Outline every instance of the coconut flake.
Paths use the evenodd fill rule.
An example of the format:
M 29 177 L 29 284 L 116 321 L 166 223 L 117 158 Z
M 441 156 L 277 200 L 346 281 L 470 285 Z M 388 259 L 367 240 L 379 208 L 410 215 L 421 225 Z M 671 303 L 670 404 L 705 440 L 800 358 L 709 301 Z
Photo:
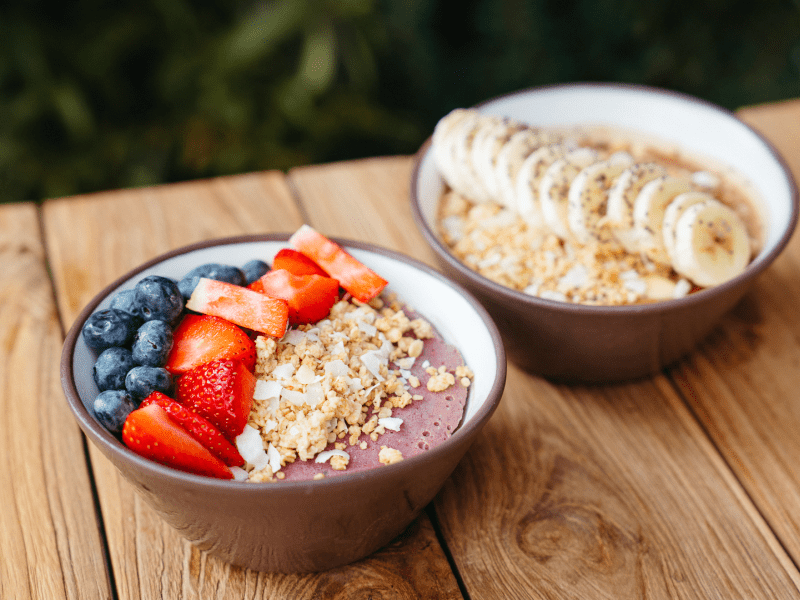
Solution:
M 324 399 L 324 394 L 322 384 L 318 381 L 307 386 L 305 394 L 306 397 L 305 402 L 312 408 L 316 408 Z
M 262 429 L 264 433 L 268 433 L 276 429 L 278 425 L 277 421 L 272 419 L 268 419 Z
M 287 401 L 296 406 L 301 406 L 306 402 L 306 397 L 304 393 L 297 391 L 284 388 L 281 393 L 281 399 Z
M 364 333 L 368 336 L 371 337 L 375 336 L 377 332 L 377 328 L 373 325 L 369 324 L 362 320 L 357 321 L 357 326 L 360 331 Z
M 253 399 L 255 400 L 267 400 L 276 397 L 280 397 L 282 387 L 279 382 L 272 380 L 265 380 L 257 379 Z
M 568 289 L 581 288 L 585 286 L 589 277 L 589 272 L 586 266 L 582 264 L 575 264 L 559 281 L 559 285 Z
M 333 377 L 346 376 L 349 374 L 349 368 L 342 360 L 338 359 L 334 359 L 326 363 L 323 368 L 326 375 L 328 374 Z
M 345 355 L 346 357 L 347 353 L 343 341 L 340 340 L 333 346 L 329 349 L 329 354 L 332 356 Z
M 335 449 L 324 451 L 318 454 L 315 459 L 315 463 L 323 463 L 327 461 L 334 456 L 341 456 L 349 461 L 350 456 L 346 451 Z
M 243 482 L 247 480 L 249 476 L 248 472 L 240 467 L 234 466 L 228 468 L 233 474 L 235 481 Z
M 269 464 L 269 460 L 263 446 L 263 442 L 260 434 L 258 430 L 248 424 L 244 428 L 243 432 L 235 438 L 236 446 L 239 453 L 245 461 L 253 466 L 256 471 L 260 471 Z
M 691 285 L 688 280 L 682 278 L 676 283 L 673 294 L 673 298 L 677 299 L 684 297 L 689 293 L 691 289 Z
M 294 365 L 288 362 L 277 366 L 273 369 L 272 374 L 276 379 L 283 380 L 290 380 L 295 371 Z
M 280 454 L 277 450 L 272 443 L 270 443 L 267 450 L 266 454 L 268 457 L 269 465 L 274 473 L 273 474 L 278 472 L 281 468 L 281 459 Z
M 314 370 L 307 366 L 308 365 L 302 364 L 297 370 L 295 374 L 295 378 L 300 384 L 307 385 L 321 381 L 323 377 L 315 374 Z
M 295 329 L 288 329 L 281 340 L 282 341 L 294 345 L 298 345 L 304 340 L 306 336 L 305 332 Z
M 406 357 L 398 359 L 395 362 L 400 369 L 408 370 L 412 368 L 415 362 L 416 357 Z
M 401 426 L 404 420 L 396 417 L 385 417 L 378 419 L 378 424 L 379 426 L 383 425 L 385 429 L 389 429 L 395 431 L 399 431 Z
M 378 381 L 382 382 L 386 379 L 380 374 L 380 365 L 388 365 L 388 359 L 384 356 L 382 352 L 375 350 L 364 353 L 360 358 L 361 361 L 368 370 Z

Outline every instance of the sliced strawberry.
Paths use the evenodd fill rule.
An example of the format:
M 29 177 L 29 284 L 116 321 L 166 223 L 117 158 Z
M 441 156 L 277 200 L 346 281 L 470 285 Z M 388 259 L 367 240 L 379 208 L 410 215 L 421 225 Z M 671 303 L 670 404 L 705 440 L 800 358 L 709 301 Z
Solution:
M 362 302 L 368 302 L 377 296 L 384 288 L 389 283 L 344 250 L 341 246 L 330 240 L 307 225 L 302 225 L 289 239 L 290 245 L 316 263 L 356 299 Z
M 230 479 L 234 476 L 228 467 L 181 427 L 171 420 L 166 411 L 156 403 L 135 410 L 129 414 L 123 426 L 122 437 L 125 444 L 139 455 L 167 466 L 191 473 L 224 479 Z
M 140 408 L 152 404 L 156 404 L 162 407 L 173 421 L 184 429 L 214 455 L 221 460 L 228 466 L 243 466 L 245 462 L 234 445 L 225 438 L 220 431 L 206 419 L 183 406 L 171 398 L 158 391 L 154 391 L 142 401 Z
M 218 359 L 236 359 L 241 361 L 249 370 L 253 370 L 256 360 L 255 344 L 241 328 L 227 320 L 216 316 L 187 314 L 173 332 L 173 345 L 164 367 L 173 374 L 184 373 L 202 364 Z
M 200 366 L 182 375 L 178 380 L 176 388 L 177 401 L 181 404 L 205 418 L 218 428 L 227 439 L 232 442 L 244 430 L 252 404 L 256 381 L 254 376 L 239 360 L 216 360 Z
M 241 286 L 205 278 L 201 278 L 186 304 L 186 308 L 201 313 L 220 317 L 245 328 L 279 338 L 284 335 L 288 322 L 288 306 L 284 300 L 273 298 Z
M 273 260 L 272 269 L 283 269 L 288 271 L 295 275 L 301 276 L 304 275 L 312 275 L 329 276 L 324 270 L 312 260 L 300 252 L 290 248 L 282 248 L 275 256 Z
M 311 275 L 297 276 L 283 269 L 273 269 L 258 279 L 265 294 L 286 300 L 289 308 L 289 320 L 291 324 L 314 323 L 328 316 L 331 308 L 339 298 L 339 282 L 327 276 Z

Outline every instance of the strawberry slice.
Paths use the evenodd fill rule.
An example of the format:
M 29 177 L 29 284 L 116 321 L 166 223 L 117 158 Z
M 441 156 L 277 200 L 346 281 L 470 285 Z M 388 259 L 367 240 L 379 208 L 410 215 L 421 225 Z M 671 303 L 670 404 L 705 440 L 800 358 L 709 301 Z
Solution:
M 155 391 L 142 401 L 140 408 L 153 404 L 161 406 L 175 423 L 179 425 L 213 454 L 228 466 L 243 466 L 245 462 L 234 445 L 229 442 L 216 427 L 215 427 L 206 419 L 186 408 L 171 398 L 160 392 Z
M 123 426 L 122 437 L 124 443 L 136 453 L 155 462 L 187 472 L 224 479 L 233 479 L 233 474 L 227 466 L 181 427 L 172 421 L 165 410 L 156 403 L 133 410 L 128 416 Z
M 289 244 L 317 264 L 331 277 L 337 280 L 343 288 L 349 292 L 353 297 L 362 302 L 368 302 L 377 296 L 384 288 L 389 283 L 344 250 L 341 246 L 330 240 L 307 225 L 303 225 L 289 238 Z
M 273 298 L 242 286 L 205 278 L 201 278 L 185 305 L 187 309 L 204 314 L 221 317 L 239 326 L 271 336 L 279 338 L 284 335 L 288 322 L 288 306 L 284 300 Z
M 272 265 L 273 270 L 284 269 L 298 276 L 307 275 L 312 275 L 329 276 L 324 270 L 312 260 L 296 250 L 289 248 L 283 248 L 275 255 Z
M 331 308 L 339 298 L 339 282 L 329 277 L 314 274 L 298 276 L 284 269 L 273 269 L 259 279 L 263 293 L 277 298 L 281 298 L 287 301 L 289 310 L 289 322 L 293 324 L 314 323 L 328 316 Z
M 182 374 L 205 363 L 218 359 L 234 359 L 242 361 L 247 368 L 252 371 L 256 361 L 256 353 L 255 344 L 240 327 L 218 316 L 187 314 L 173 332 L 173 345 L 164 368 L 174 374 Z
M 234 442 L 235 438 L 244 430 L 252 404 L 256 381 L 255 377 L 240 361 L 224 359 L 212 361 L 189 371 L 179 378 L 176 387 L 176 396 L 179 403 L 203 417 L 216 426 L 229 441 Z

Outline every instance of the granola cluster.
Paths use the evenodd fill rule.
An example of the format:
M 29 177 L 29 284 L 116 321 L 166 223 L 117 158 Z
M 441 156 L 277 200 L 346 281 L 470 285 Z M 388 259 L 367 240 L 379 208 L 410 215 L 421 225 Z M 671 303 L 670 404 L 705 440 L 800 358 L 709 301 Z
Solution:
M 442 367 L 428 366 L 429 381 L 422 382 L 409 371 L 422 352 L 425 340 L 434 337 L 434 329 L 422 318 L 410 318 L 395 298 L 377 299 L 366 305 L 348 298 L 335 304 L 326 320 L 292 329 L 280 340 L 262 336 L 256 339 L 258 357 L 255 373 L 258 380 L 248 426 L 258 432 L 269 461 L 259 465 L 248 465 L 249 481 L 268 481 L 285 478 L 281 468 L 297 460 L 323 462 L 328 461 L 332 470 L 346 470 L 352 451 L 366 450 L 370 442 L 377 443 L 387 430 L 402 431 L 402 419 L 393 416 L 393 412 L 423 398 L 417 389 L 424 385 L 430 390 L 442 391 L 453 385 L 469 386 L 473 374 L 466 365 L 458 367 L 456 375 Z M 379 456 L 381 463 L 391 464 L 403 459 L 401 452 L 383 443 Z

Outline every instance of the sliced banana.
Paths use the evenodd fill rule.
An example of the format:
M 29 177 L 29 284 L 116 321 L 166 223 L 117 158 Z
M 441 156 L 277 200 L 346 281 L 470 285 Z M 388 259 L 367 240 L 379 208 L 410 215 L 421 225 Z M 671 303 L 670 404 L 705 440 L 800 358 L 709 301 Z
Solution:
M 457 183 L 458 175 L 458 170 L 455 163 L 454 150 L 454 137 L 453 132 L 457 130 L 459 126 L 463 126 L 466 120 L 477 119 L 477 113 L 471 110 L 463 109 L 455 109 L 449 113 L 437 123 L 432 136 L 432 150 L 439 171 L 448 185 L 455 190 L 461 186 Z
M 567 221 L 569 229 L 578 242 L 585 244 L 593 240 L 602 239 L 600 223 L 606 212 L 609 191 L 618 176 L 627 168 L 633 164 L 633 157 L 624 152 L 618 152 L 605 160 L 593 163 L 581 170 L 574 179 L 570 187 L 567 200 Z
M 641 253 L 656 262 L 667 265 L 671 263 L 663 243 L 662 226 L 665 210 L 670 201 L 679 194 L 691 191 L 692 187 L 689 180 L 669 175 L 664 175 L 653 180 L 644 185 L 635 200 L 633 213 L 636 242 Z
M 599 225 L 608 228 L 617 241 L 629 252 L 634 253 L 638 251 L 634 229 L 633 214 L 633 209 L 636 198 L 644 185 L 660 176 L 666 175 L 666 170 L 655 163 L 636 163 L 624 170 L 617 178 L 609 191 L 606 213 Z
M 528 156 L 519 169 L 515 186 L 514 208 L 531 227 L 541 227 L 543 223 L 538 190 L 540 182 L 547 168 L 569 151 L 569 147 L 562 144 L 550 144 L 536 150 Z
M 688 207 L 678 219 L 675 228 L 675 239 L 673 268 L 680 274 L 700 286 L 706 287 L 720 284 L 742 273 L 750 261 L 750 242 L 745 225 L 738 215 L 730 208 L 716 200 L 712 199 Z
M 474 169 L 476 174 L 493 201 L 498 201 L 500 194 L 495 176 L 495 168 L 498 156 L 502 148 L 514 134 L 525 129 L 525 125 L 517 121 L 507 118 L 503 118 L 479 130 L 473 143 L 471 156 Z
M 495 122 L 500 120 L 496 117 L 478 115 L 476 119 L 470 119 L 459 126 L 452 132 L 453 138 L 453 152 L 457 181 L 461 188 L 460 192 L 467 197 L 478 203 L 489 202 L 491 199 L 481 179 L 476 172 L 472 159 L 472 149 L 476 139 L 488 128 L 493 126 Z
M 500 204 L 513 209 L 516 205 L 516 179 L 520 168 L 528 156 L 540 147 L 561 142 L 563 137 L 551 131 L 528 127 L 512 135 L 499 152 L 495 163 L 494 178 L 497 185 L 498 195 L 497 199 Z
M 677 222 L 686 209 L 693 205 L 715 199 L 710 194 L 698 191 L 691 191 L 677 195 L 670 201 L 665 210 L 662 225 L 662 237 L 665 250 L 670 260 L 674 261 L 675 230 Z
M 599 155 L 597 151 L 591 148 L 579 148 L 569 152 L 554 162 L 545 172 L 541 179 L 538 194 L 540 207 L 543 220 L 553 233 L 562 239 L 567 240 L 571 238 L 568 222 L 568 199 L 571 185 L 580 172 L 599 160 Z

